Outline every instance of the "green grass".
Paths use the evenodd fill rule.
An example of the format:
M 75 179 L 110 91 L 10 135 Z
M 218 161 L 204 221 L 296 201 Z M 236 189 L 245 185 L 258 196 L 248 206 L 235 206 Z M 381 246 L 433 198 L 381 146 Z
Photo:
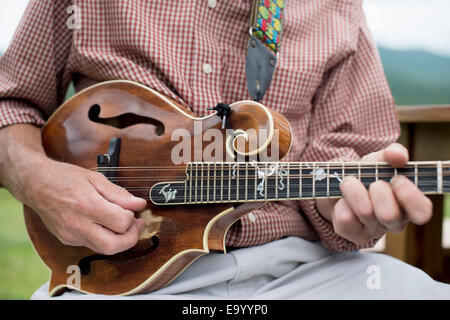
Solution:
M 0 188 L 0 299 L 29 299 L 33 292 L 49 279 L 50 274 L 49 270 L 37 255 L 29 239 L 24 222 L 22 211 L 22 205 L 5 189 Z

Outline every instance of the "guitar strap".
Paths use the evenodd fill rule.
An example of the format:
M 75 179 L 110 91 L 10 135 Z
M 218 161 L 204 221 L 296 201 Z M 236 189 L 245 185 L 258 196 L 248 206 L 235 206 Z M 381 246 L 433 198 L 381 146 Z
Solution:
M 263 97 L 269 87 L 277 61 L 277 56 L 280 46 L 280 38 L 282 27 L 283 10 L 285 6 L 284 0 L 253 0 L 250 18 L 250 26 L 249 30 L 250 36 L 248 44 L 245 68 L 248 91 L 255 101 L 260 101 Z

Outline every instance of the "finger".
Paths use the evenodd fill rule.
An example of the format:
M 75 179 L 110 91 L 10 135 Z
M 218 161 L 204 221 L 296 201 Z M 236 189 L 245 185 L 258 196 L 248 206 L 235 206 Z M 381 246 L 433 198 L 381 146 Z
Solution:
M 133 211 L 124 209 L 118 205 L 107 201 L 99 195 L 97 201 L 97 205 L 91 211 L 90 217 L 97 223 L 107 228 L 116 233 L 122 234 L 128 231 L 128 230 L 135 222 L 135 215 Z
M 91 175 L 90 180 L 92 184 L 101 195 L 107 200 L 125 209 L 131 210 L 135 212 L 139 212 L 145 209 L 147 204 L 146 200 L 134 196 L 126 190 L 126 189 L 111 182 L 101 173 L 95 173 Z
M 404 215 L 398 204 L 393 191 L 390 186 L 387 182 L 382 180 L 378 180 L 370 185 L 369 192 L 372 204 L 377 221 L 389 231 L 396 233 L 400 232 L 407 223 L 407 219 Z
M 332 219 L 335 232 L 342 237 L 353 242 L 357 244 L 363 244 L 370 240 L 366 235 L 364 226 L 361 223 L 350 207 L 345 198 L 339 200 L 336 204 L 333 211 L 332 215 Z
M 363 162 L 386 162 L 394 167 L 400 167 L 405 165 L 409 158 L 408 151 L 405 147 L 398 143 L 393 143 L 385 149 L 377 152 L 371 153 L 365 156 L 360 160 Z
M 128 231 L 122 234 L 117 234 L 107 229 L 102 226 L 97 224 L 93 224 L 93 227 L 89 229 L 86 239 L 89 241 L 89 247 L 93 248 L 96 252 L 107 255 L 113 255 L 127 250 L 135 246 L 138 241 L 138 236 L 141 230 L 143 225 L 143 221 L 137 221 L 130 227 Z
M 374 214 L 372 205 L 370 197 L 368 192 L 366 188 L 361 181 L 354 177 L 348 176 L 341 182 L 340 187 L 343 195 L 351 209 L 355 214 L 360 222 L 370 231 L 375 231 L 378 225 L 378 222 Z
M 402 207 L 405 211 L 408 219 L 412 221 L 415 224 L 419 225 L 423 225 L 431 219 L 432 215 L 432 208 L 433 206 L 431 200 L 420 191 L 414 183 L 407 178 L 400 175 L 395 177 L 391 181 L 391 186 L 396 198 Z

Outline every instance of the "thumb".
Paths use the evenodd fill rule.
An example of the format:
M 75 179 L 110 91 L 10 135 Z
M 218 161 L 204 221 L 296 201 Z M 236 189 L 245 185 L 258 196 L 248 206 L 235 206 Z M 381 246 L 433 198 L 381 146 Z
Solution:
M 394 167 L 400 167 L 405 165 L 409 158 L 408 151 L 405 147 L 398 143 L 393 143 L 385 149 L 375 152 L 368 154 L 361 158 L 360 162 L 386 162 Z
M 143 219 L 139 218 L 135 221 L 138 231 L 138 233 L 141 233 L 146 226 L 146 221 Z
M 124 209 L 130 210 L 135 212 L 139 212 L 145 209 L 147 204 L 146 200 L 134 196 L 130 193 L 124 188 L 109 181 L 103 174 L 99 173 L 94 173 L 91 177 L 90 181 L 99 194 L 103 196 L 108 201 L 118 205 Z

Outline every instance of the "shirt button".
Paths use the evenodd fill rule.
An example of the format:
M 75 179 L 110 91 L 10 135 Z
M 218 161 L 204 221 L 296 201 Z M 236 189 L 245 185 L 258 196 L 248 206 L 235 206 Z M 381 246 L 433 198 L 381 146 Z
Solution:
M 208 6 L 211 8 L 215 8 L 217 4 L 217 1 L 215 0 L 208 0 Z
M 251 223 L 252 221 L 252 223 L 255 222 L 256 218 L 256 217 L 253 213 L 249 213 L 248 216 L 248 217 Z
M 203 72 L 206 74 L 208 74 L 212 72 L 212 66 L 209 64 L 205 63 L 204 65 L 203 63 Z

